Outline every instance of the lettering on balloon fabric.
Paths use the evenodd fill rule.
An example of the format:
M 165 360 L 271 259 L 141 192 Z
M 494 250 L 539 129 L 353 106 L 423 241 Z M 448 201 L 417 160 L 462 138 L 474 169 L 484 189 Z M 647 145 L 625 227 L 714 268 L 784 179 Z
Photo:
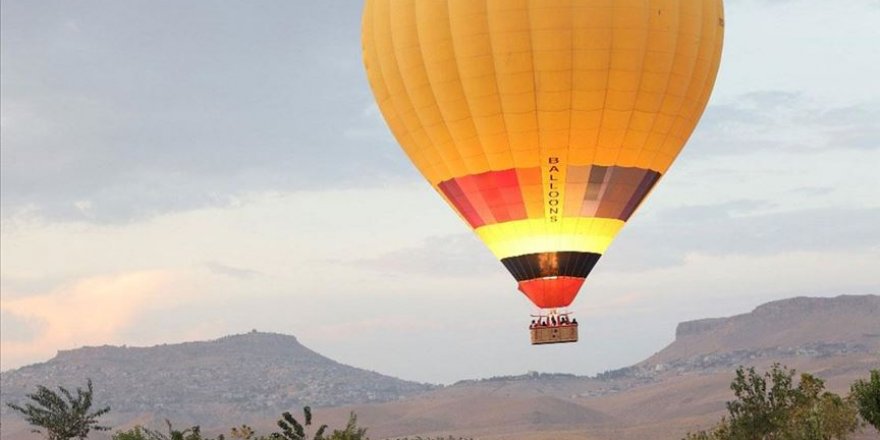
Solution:
M 558 222 L 560 217 L 560 198 L 561 194 L 560 187 L 560 162 L 558 157 L 552 156 L 548 158 L 547 180 L 548 184 L 546 196 L 547 210 L 547 220 L 552 223 Z

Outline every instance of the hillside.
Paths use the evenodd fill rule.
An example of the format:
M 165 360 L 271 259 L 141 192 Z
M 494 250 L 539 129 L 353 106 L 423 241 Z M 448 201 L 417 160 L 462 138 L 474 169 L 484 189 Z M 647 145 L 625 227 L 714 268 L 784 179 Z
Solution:
M 749 313 L 725 318 L 715 318 L 684 322 L 678 325 L 674 342 L 646 360 L 631 367 L 608 373 L 607 377 L 635 376 L 653 377 L 670 372 L 677 373 L 723 371 L 738 365 L 759 363 L 763 360 L 775 360 L 797 358 L 825 358 L 879 353 L 880 347 L 880 296 L 840 296 L 833 298 L 812 298 L 800 297 L 767 303 L 759 306 Z
M 376 436 L 392 436 L 438 434 L 472 435 L 484 439 L 533 440 L 542 439 L 585 439 L 608 440 L 679 439 L 688 431 L 707 427 L 724 414 L 724 402 L 732 397 L 728 386 L 738 365 L 753 365 L 764 369 L 774 362 L 780 362 L 801 372 L 810 372 L 826 380 L 829 390 L 845 394 L 850 384 L 880 364 L 880 296 L 869 295 L 828 298 L 795 298 L 763 304 L 748 314 L 686 322 L 678 325 L 674 342 L 647 359 L 633 366 L 590 377 L 559 374 L 530 374 L 462 382 L 399 402 L 333 409 L 323 414 L 329 420 L 341 420 L 351 410 L 357 411 Z M 504 419 L 494 418 L 503 407 Z
M 116 422 L 123 422 L 128 418 L 172 418 L 181 422 L 220 423 L 227 415 L 247 419 L 259 414 L 276 414 L 307 403 L 316 406 L 329 406 L 395 400 L 429 390 L 432 386 L 402 380 L 338 363 L 302 346 L 295 337 L 277 334 L 252 332 L 209 341 L 142 347 L 88 347 L 62 352 L 49 361 L 6 372 L 0 378 L 2 414 L 9 415 L 5 402 L 19 401 L 38 384 L 64 384 L 70 386 L 83 386 L 86 377 L 93 378 L 98 396 L 113 408 L 112 415 Z
M 880 364 L 880 296 L 869 295 L 828 298 L 794 298 L 761 305 L 748 314 L 680 323 L 673 343 L 636 365 L 592 377 L 538 373 L 464 381 L 444 387 L 412 383 L 336 363 L 304 347 L 293 336 L 259 333 L 232 336 L 213 341 L 140 348 L 93 347 L 63 352 L 50 361 L 2 374 L 2 399 L 18 398 L 38 383 L 82 383 L 82 377 L 92 376 L 101 396 L 109 396 L 116 426 L 155 422 L 168 414 L 178 425 L 197 422 L 213 434 L 227 430 L 232 423 L 248 423 L 264 432 L 272 430 L 278 414 L 307 402 L 324 406 L 315 413 L 321 422 L 339 426 L 353 410 L 373 438 L 451 434 L 486 439 L 532 440 L 543 439 L 606 439 L 610 440 L 679 439 L 686 431 L 708 426 L 723 414 L 733 370 L 741 364 L 764 368 L 776 361 L 823 378 L 834 392 L 845 393 L 850 383 Z M 4 432 L 26 432 L 21 422 L 4 416 Z

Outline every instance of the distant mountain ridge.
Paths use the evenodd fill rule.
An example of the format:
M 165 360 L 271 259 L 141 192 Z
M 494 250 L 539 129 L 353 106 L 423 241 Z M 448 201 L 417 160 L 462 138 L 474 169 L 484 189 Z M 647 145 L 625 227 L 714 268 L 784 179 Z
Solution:
M 0 382 L 2 412 L 8 412 L 5 402 L 23 400 L 25 393 L 33 391 L 37 384 L 66 384 L 70 386 L 82 386 L 87 376 L 94 381 L 97 394 L 112 407 L 115 415 L 149 413 L 157 417 L 185 415 L 203 423 L 220 419 L 226 414 L 267 413 L 275 414 L 307 404 L 315 406 L 333 406 L 394 400 L 431 390 L 433 385 L 410 382 L 338 363 L 302 346 L 294 336 L 255 332 L 224 337 L 211 341 L 161 345 L 150 347 L 103 346 L 61 351 L 52 360 L 3 373 Z
M 593 377 L 533 372 L 521 375 L 461 381 L 445 387 L 414 383 L 339 364 L 299 344 L 293 336 L 257 332 L 230 336 L 211 341 L 145 347 L 91 347 L 61 352 L 50 361 L 2 373 L 0 380 L 0 401 L 19 400 L 37 384 L 82 384 L 83 377 L 93 377 L 98 395 L 113 407 L 111 425 L 122 426 L 140 423 L 160 427 L 162 417 L 169 417 L 179 426 L 197 422 L 216 434 L 236 423 L 249 423 L 263 433 L 272 430 L 279 412 L 303 405 L 327 406 L 319 411 L 321 423 L 343 424 L 350 411 L 355 411 L 372 438 L 445 435 L 508 440 L 558 439 L 635 440 L 680 439 L 686 431 L 707 426 L 722 415 L 732 372 L 739 364 L 764 368 L 775 361 L 820 376 L 834 392 L 844 392 L 856 377 L 865 377 L 869 369 L 880 367 L 880 295 L 795 298 L 766 303 L 745 314 L 683 322 L 677 326 L 675 341 L 640 363 Z M 4 406 L 3 431 L 27 432 L 21 420 L 10 417 Z M 33 438 L 24 434 L 8 438 Z
M 739 326 L 738 331 L 744 331 L 742 327 L 762 321 L 764 325 L 768 325 L 781 329 L 793 319 L 803 326 L 805 319 L 814 319 L 812 327 L 821 331 L 819 338 L 830 340 L 834 338 L 850 340 L 864 336 L 854 329 L 861 326 L 841 325 L 830 321 L 836 313 L 845 313 L 849 319 L 868 320 L 875 322 L 880 310 L 880 297 L 873 295 L 843 295 L 832 298 L 798 297 L 770 302 L 758 306 L 751 312 L 729 317 L 701 319 L 679 323 L 676 329 L 676 341 L 693 336 L 704 336 L 712 332 L 724 331 L 725 327 Z M 800 334 L 795 338 L 802 338 L 806 335 Z M 880 337 L 880 333 L 872 336 Z M 734 329 L 727 329 L 728 333 Z
M 741 365 L 758 363 L 761 359 L 812 358 L 843 356 L 850 354 L 880 355 L 880 295 L 843 295 L 832 298 L 797 297 L 765 303 L 748 313 L 722 318 L 710 318 L 678 323 L 674 342 L 645 360 L 632 366 L 603 373 L 599 378 L 608 379 L 630 377 L 651 378 L 670 373 L 706 372 L 725 370 Z
M 672 367 L 704 370 L 711 368 L 724 368 L 741 364 L 753 359 L 807 356 L 812 357 L 826 357 L 856 353 L 880 353 L 880 297 L 868 295 L 858 296 L 843 295 L 833 298 L 817 298 L 799 297 L 766 303 L 755 308 L 752 312 L 725 318 L 706 319 L 680 323 L 676 328 L 676 341 L 636 366 L 660 371 Z

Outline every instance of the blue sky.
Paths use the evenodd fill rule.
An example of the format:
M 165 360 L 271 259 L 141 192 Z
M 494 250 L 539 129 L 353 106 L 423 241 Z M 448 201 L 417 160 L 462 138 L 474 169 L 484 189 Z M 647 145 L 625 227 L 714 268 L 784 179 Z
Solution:
M 880 103 L 879 2 L 871 0 L 729 0 L 726 4 L 726 38 L 721 70 L 708 110 L 679 160 L 602 259 L 574 305 L 584 334 L 580 344 L 532 349 L 522 326 L 532 309 L 509 275 L 412 168 L 392 138 L 373 102 L 360 59 L 360 1 L 239 3 L 3 1 L 0 119 L 0 207 L 2 211 L 0 266 L 2 370 L 48 359 L 59 349 L 106 344 L 146 345 L 209 338 L 255 329 L 293 334 L 313 349 L 343 362 L 410 379 L 437 382 L 538 370 L 591 374 L 637 362 L 671 341 L 677 321 L 746 312 L 762 302 L 790 296 L 878 293 L 880 258 Z

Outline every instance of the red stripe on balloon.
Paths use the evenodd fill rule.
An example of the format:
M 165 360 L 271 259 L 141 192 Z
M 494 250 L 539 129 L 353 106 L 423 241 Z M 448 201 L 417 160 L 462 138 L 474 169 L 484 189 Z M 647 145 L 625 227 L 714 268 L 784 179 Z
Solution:
M 522 189 L 519 182 L 516 168 L 500 171 L 493 171 L 451 179 L 440 183 L 438 187 L 451 202 L 455 208 L 466 220 L 473 229 L 483 225 L 525 219 L 527 215 L 523 199 Z
M 462 215 L 472 228 L 476 228 L 486 223 L 483 220 L 479 215 L 455 179 L 451 179 L 440 183 L 438 187 L 450 201 L 458 212 Z
M 570 277 L 552 277 L 548 278 L 539 278 L 519 282 L 518 287 L 534 304 L 540 308 L 553 308 L 566 307 L 572 303 L 584 282 L 586 278 Z

